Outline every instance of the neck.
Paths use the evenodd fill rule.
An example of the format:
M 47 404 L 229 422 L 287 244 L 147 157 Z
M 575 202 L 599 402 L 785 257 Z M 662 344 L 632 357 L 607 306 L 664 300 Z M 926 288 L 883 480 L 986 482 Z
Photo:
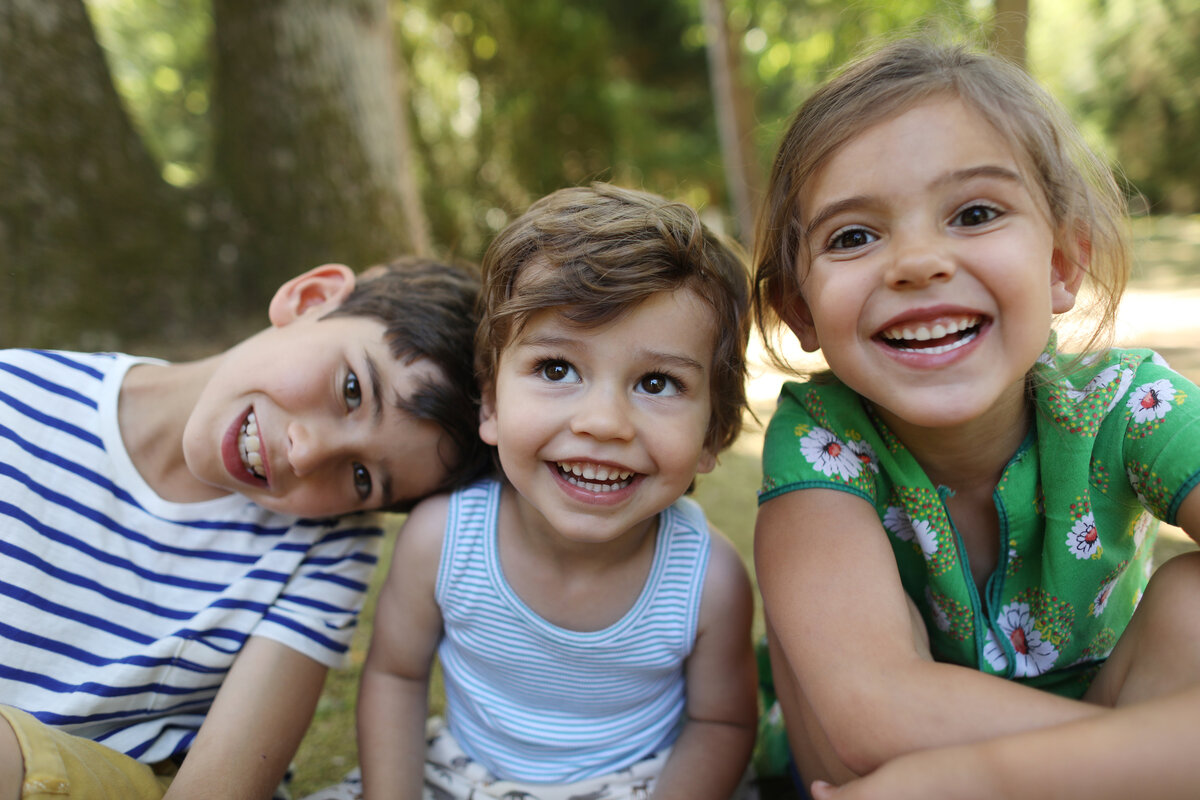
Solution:
M 1032 420 L 1031 407 L 1023 380 L 1008 392 L 983 416 L 954 426 L 933 428 L 910 425 L 877 409 L 881 416 L 918 462 L 935 486 L 946 486 L 956 491 L 994 488 L 1008 463 L 1025 437 Z
M 162 498 L 174 502 L 197 502 L 221 496 L 226 493 L 196 479 L 187 467 L 182 444 L 184 430 L 199 395 L 217 365 L 216 357 L 205 360 L 168 365 L 146 364 L 134 366 L 126 375 L 119 394 L 118 419 L 122 440 L 135 468 L 151 488 Z

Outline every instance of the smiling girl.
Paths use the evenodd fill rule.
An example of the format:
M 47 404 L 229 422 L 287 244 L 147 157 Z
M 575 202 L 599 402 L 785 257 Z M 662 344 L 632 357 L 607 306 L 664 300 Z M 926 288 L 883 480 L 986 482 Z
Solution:
M 1128 260 L 1119 190 L 1053 101 L 1022 72 L 989 55 L 906 39 L 851 66 L 801 106 L 778 153 L 758 243 L 755 286 L 760 321 L 769 338 L 783 323 L 806 351 L 822 350 L 830 372 L 785 385 L 767 435 L 755 548 L 777 688 L 798 772 L 826 797 L 831 786 L 888 765 L 878 775 L 844 790 L 846 797 L 1131 796 L 1142 777 L 1129 767 L 1117 707 L 1196 691 L 1200 654 L 1179 644 L 1196 640 L 1200 560 L 1187 556 L 1158 573 L 1147 590 L 1156 519 L 1200 535 L 1200 407 L 1197 390 L 1150 351 L 1099 349 L 1127 278 Z M 1086 278 L 1103 305 L 1099 329 L 1081 356 L 1060 352 L 1052 326 L 1055 316 L 1071 309 Z M 932 747 L 995 742 L 999 750 L 937 752 Z M 892 761 L 922 749 L 929 761 Z

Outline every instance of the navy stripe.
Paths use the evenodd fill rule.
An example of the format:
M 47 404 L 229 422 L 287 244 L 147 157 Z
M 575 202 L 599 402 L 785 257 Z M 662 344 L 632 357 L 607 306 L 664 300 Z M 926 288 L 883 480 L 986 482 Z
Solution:
M 0 362 L 0 369 L 14 376 L 24 380 L 45 390 L 65 398 L 82 404 L 95 410 L 98 406 L 94 400 L 74 390 L 49 381 L 9 363 Z

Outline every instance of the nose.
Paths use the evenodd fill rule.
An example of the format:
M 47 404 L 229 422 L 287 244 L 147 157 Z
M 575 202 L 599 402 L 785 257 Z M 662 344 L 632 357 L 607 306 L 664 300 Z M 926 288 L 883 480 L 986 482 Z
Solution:
M 579 399 L 571 418 L 571 429 L 573 433 L 589 436 L 598 440 L 628 440 L 634 436 L 634 427 L 629 399 L 624 391 L 618 387 L 593 386 Z
M 288 461 L 294 473 L 300 478 L 313 473 L 335 455 L 338 448 L 334 438 L 312 421 L 294 420 L 288 426 Z
M 885 280 L 890 288 L 901 290 L 925 288 L 932 283 L 949 281 L 956 271 L 955 262 L 944 243 L 940 241 L 936 233 L 931 231 L 919 230 L 893 234 L 893 257 L 888 265 Z

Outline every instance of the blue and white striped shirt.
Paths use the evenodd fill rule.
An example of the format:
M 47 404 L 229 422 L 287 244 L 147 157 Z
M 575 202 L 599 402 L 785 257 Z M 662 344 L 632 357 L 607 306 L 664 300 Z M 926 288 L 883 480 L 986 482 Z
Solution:
M 454 494 L 451 504 L 435 592 L 445 627 L 438 654 L 443 668 L 449 728 L 464 750 L 501 779 L 562 783 L 608 774 L 672 745 L 683 723 L 685 707 L 684 662 L 693 648 L 711 541 L 703 511 L 692 500 L 682 499 L 661 514 L 651 572 L 636 603 L 622 619 L 604 630 L 579 632 L 552 625 L 530 609 L 504 580 L 497 551 L 497 520 L 501 483 L 486 479 Z
M 118 390 L 127 369 L 140 361 L 124 355 L 0 350 L 0 702 L 26 710 L 45 722 L 92 739 L 148 763 L 187 751 L 236 654 L 250 635 L 270 637 L 330 667 L 339 664 L 348 646 L 378 548 L 380 530 L 370 514 L 317 522 L 269 512 L 236 495 L 190 505 L 167 502 L 154 493 L 137 472 L 122 442 L 117 421 Z

